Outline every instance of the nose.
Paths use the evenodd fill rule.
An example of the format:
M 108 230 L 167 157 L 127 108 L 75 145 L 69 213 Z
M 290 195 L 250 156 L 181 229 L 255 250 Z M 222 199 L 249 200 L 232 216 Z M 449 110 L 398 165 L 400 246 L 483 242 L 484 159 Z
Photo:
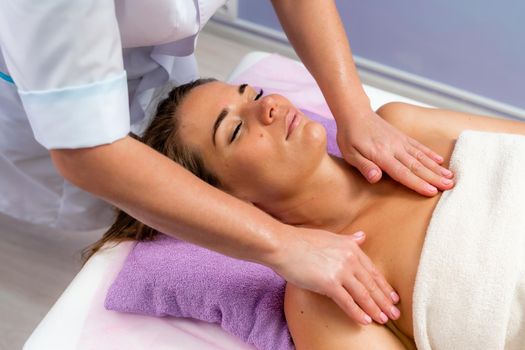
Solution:
M 278 107 L 276 99 L 272 95 L 268 95 L 263 97 L 259 101 L 259 105 L 257 109 L 258 118 L 263 125 L 268 125 L 272 124 L 276 117 L 278 112 Z

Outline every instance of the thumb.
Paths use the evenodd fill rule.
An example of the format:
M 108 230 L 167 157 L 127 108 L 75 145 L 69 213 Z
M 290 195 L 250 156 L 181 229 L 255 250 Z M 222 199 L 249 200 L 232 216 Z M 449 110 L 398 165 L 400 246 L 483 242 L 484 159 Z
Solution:
M 352 239 L 355 240 L 353 241 L 360 245 L 361 244 L 365 241 L 366 237 L 366 234 L 362 231 L 358 231 L 352 235 Z
M 351 164 L 356 167 L 367 180 L 368 182 L 373 184 L 377 182 L 381 179 L 382 175 L 382 171 L 376 164 L 360 154 L 356 154 L 353 158 Z

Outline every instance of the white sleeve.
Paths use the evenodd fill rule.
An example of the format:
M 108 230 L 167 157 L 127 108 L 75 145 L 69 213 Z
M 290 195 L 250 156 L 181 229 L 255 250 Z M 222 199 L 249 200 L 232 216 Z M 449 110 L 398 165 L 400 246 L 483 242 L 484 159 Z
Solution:
M 122 49 L 114 2 L 110 0 L 0 0 L 0 45 L 8 70 L 16 85 L 36 139 L 48 149 L 89 147 L 110 143 L 127 135 L 129 131 L 129 107 L 126 74 L 123 68 Z

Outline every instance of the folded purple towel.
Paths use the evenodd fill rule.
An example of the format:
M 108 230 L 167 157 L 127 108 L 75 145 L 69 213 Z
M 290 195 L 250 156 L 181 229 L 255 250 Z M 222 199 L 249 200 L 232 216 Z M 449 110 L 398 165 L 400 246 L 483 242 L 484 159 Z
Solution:
M 105 307 L 110 310 L 156 316 L 166 316 L 187 317 L 218 324 L 226 331 L 261 350 L 287 350 L 294 349 L 284 316 L 283 306 L 285 281 L 270 269 L 261 265 L 236 259 L 160 234 L 156 240 L 137 244 L 127 258 L 122 269 L 108 291 L 105 302 Z
M 158 239 L 148 242 L 139 242 L 129 254 L 122 269 L 108 291 L 105 302 L 105 307 L 110 310 L 156 316 L 187 317 L 218 324 L 226 331 L 261 350 L 290 350 L 294 349 L 284 316 L 284 295 L 285 281 L 269 268 L 261 265 L 231 258 L 161 234 Z M 321 122 L 327 130 L 329 153 L 341 156 L 335 140 L 336 128 L 334 121 L 306 111 L 302 111 L 312 119 Z

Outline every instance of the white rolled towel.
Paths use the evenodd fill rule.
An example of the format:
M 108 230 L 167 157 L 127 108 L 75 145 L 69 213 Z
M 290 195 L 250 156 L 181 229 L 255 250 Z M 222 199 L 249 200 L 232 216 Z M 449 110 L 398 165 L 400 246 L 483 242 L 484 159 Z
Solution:
M 465 131 L 458 137 L 449 168 L 456 173 L 457 182 L 453 190 L 444 193 L 434 212 L 426 235 L 415 283 L 413 301 L 414 336 L 418 349 L 450 350 L 487 349 L 525 349 L 525 136 L 469 131 Z

